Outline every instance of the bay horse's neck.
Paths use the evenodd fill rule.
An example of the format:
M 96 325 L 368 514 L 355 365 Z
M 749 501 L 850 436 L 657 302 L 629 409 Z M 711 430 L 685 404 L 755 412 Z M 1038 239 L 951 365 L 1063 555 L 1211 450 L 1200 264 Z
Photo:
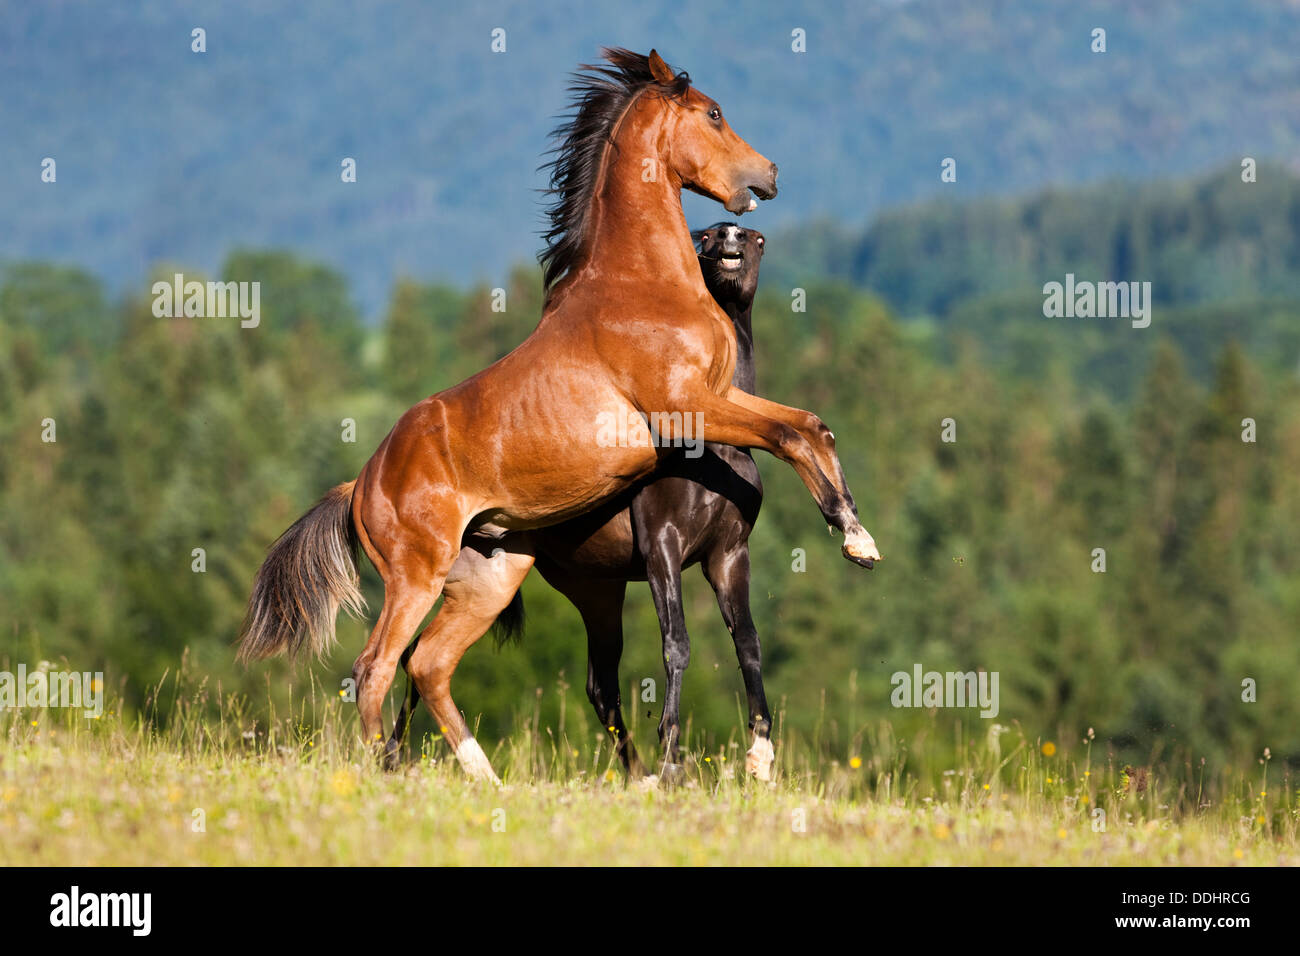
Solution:
M 589 213 L 588 232 L 580 268 L 589 268 L 594 261 L 617 264 L 617 272 L 643 277 L 650 275 L 657 287 L 708 296 L 681 203 L 681 182 L 666 164 L 658 145 L 664 113 L 642 97 L 630 104 L 608 149 Z M 653 161 L 653 169 L 643 162 L 648 159 Z

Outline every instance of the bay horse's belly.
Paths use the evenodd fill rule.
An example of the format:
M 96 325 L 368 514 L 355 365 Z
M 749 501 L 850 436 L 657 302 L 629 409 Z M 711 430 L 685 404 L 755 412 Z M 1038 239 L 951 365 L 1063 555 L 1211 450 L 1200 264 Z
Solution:
M 475 509 L 480 521 L 508 530 L 522 530 L 555 524 L 585 513 L 652 473 L 659 461 L 656 449 L 628 421 L 641 422 L 636 409 L 615 389 L 603 381 L 576 382 L 558 373 L 552 377 L 530 373 L 516 378 L 510 395 L 487 402 L 474 395 L 453 396 L 462 401 L 447 401 L 449 429 L 468 438 L 455 462 L 464 486 L 480 488 L 485 493 Z
M 709 444 L 699 460 L 677 455 L 658 473 L 582 516 L 532 532 L 539 568 L 546 577 L 553 568 L 573 576 L 626 580 L 646 580 L 646 566 L 635 529 L 651 530 L 669 525 L 676 530 L 683 544 L 683 566 L 690 566 L 717 548 L 728 550 L 746 542 L 756 520 L 762 498 L 762 484 L 753 458 L 741 450 Z
M 591 512 L 654 470 L 657 460 L 653 450 L 640 452 L 624 449 L 602 449 L 603 454 L 572 453 L 556 462 L 536 456 L 523 456 L 528 469 L 515 471 L 508 484 L 503 481 L 496 487 L 501 491 L 479 511 L 475 524 L 516 531 L 552 526 Z

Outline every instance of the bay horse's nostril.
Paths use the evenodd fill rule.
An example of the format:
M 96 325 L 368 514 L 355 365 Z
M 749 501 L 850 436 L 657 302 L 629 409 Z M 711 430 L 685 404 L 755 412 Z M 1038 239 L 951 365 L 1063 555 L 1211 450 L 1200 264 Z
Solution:
M 779 170 L 775 163 L 770 163 L 770 174 L 772 183 L 775 185 L 777 181 Z

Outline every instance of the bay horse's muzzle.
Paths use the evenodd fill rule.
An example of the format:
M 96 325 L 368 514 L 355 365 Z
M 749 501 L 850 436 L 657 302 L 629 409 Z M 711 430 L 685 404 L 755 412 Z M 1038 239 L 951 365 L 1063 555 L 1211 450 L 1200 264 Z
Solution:
M 765 182 L 751 184 L 750 187 L 759 199 L 766 200 L 772 199 L 776 196 L 778 191 L 777 187 L 778 167 L 773 162 L 770 166 L 768 178 Z
M 727 210 L 736 215 L 742 215 L 747 212 L 753 211 L 757 206 L 757 201 L 754 196 L 764 200 L 771 199 L 777 194 L 776 177 L 776 166 L 772 163 L 770 175 L 758 181 L 750 182 L 733 194 L 724 205 Z
M 733 214 L 740 215 L 753 210 L 758 206 L 754 196 L 765 201 L 777 195 L 777 182 L 778 167 L 772 162 L 765 174 L 746 184 L 729 198 L 723 207 Z

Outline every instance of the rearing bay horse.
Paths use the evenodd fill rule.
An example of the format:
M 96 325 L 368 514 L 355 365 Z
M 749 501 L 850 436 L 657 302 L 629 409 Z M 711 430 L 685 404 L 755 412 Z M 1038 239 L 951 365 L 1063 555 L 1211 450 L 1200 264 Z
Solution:
M 338 608 L 362 609 L 355 549 L 362 548 L 385 584 L 384 605 L 353 670 L 364 737 L 382 743 L 382 707 L 404 646 L 441 594 L 468 530 L 499 534 L 554 524 L 589 510 L 652 472 L 686 421 L 702 420 L 704 441 L 765 450 L 794 467 L 830 526 L 844 533 L 843 555 L 869 569 L 881 555 L 860 522 L 828 429 L 816 416 L 752 396 L 731 384 L 737 349 L 734 327 L 705 287 L 680 201 L 683 186 L 714 199 L 738 216 L 776 193 L 777 168 L 731 131 L 718 106 L 658 57 L 617 49 L 604 51 L 610 66 L 587 66 L 574 88 L 575 110 L 553 168 L 554 204 L 543 262 L 547 296 L 539 326 L 521 345 L 484 371 L 413 406 L 400 418 L 354 481 L 338 485 L 276 541 L 256 576 L 239 648 L 244 659 L 309 649 L 321 654 L 332 644 Z M 443 609 L 422 635 L 410 672 L 465 771 L 492 780 L 492 770 L 450 695 L 451 674 L 477 634 L 437 624 L 457 603 L 478 601 L 473 576 L 445 593 Z M 512 595 L 534 562 L 528 548 L 498 548 L 479 574 L 492 580 L 483 593 Z M 598 441 L 605 415 L 617 421 L 654 417 L 664 425 L 659 447 Z

